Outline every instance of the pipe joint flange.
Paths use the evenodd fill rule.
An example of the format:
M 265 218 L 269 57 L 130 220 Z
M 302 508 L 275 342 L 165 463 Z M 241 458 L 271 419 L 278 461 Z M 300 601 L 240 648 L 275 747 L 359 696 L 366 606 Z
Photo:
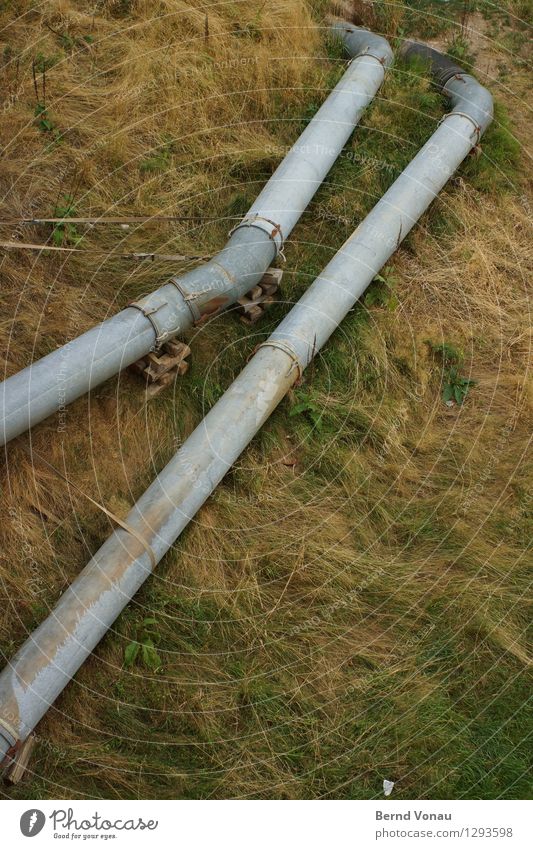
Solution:
M 297 381 L 300 381 L 303 375 L 304 367 L 299 357 L 296 352 L 289 343 L 285 341 L 271 339 L 273 340 L 267 340 L 257 345 L 253 351 L 251 357 L 261 349 L 265 347 L 276 348 L 284 352 L 291 360 L 291 365 L 287 374 L 288 377 L 295 368 L 298 372 Z
M 203 292 L 189 292 L 180 282 L 178 278 L 172 278 L 169 282 L 176 288 L 181 295 L 184 301 L 187 305 L 192 315 L 194 324 L 201 319 L 201 313 L 196 302 L 195 302 Z
M 172 304 L 161 290 L 156 291 L 143 297 L 137 301 L 130 303 L 128 306 L 141 312 L 151 324 L 155 334 L 155 342 L 152 350 L 159 350 L 162 345 L 178 333 L 180 329 L 179 315 L 179 311 L 176 304 Z M 190 309 L 190 305 L 187 300 L 186 302 Z
M 356 55 L 357 56 L 352 57 L 348 63 L 348 67 L 357 59 L 364 57 L 368 57 L 376 59 L 380 64 L 380 65 L 384 67 L 388 58 L 384 55 L 380 56 L 379 54 L 373 52 L 368 48 L 365 49 Z
M 229 232 L 230 237 L 238 230 L 244 227 L 254 227 L 265 231 L 274 244 L 276 249 L 276 256 L 280 256 L 283 261 L 285 261 L 284 250 L 284 239 L 281 226 L 275 222 L 258 214 L 254 214 L 244 218 L 234 227 Z
M 439 126 L 448 118 L 452 116 L 459 116 L 464 118 L 470 121 L 474 128 L 476 135 L 476 139 L 475 144 L 479 143 L 481 136 L 481 128 L 475 121 L 472 116 L 465 112 L 457 110 L 453 110 L 449 112 L 442 116 L 437 126 Z

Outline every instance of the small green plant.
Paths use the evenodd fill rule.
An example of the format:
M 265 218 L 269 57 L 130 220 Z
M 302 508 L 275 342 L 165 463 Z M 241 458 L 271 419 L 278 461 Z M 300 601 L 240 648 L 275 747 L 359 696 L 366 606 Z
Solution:
M 168 167 L 169 159 L 168 153 L 165 151 L 160 151 L 144 160 L 140 166 L 141 173 L 156 173 L 163 172 Z
M 429 342 L 432 351 L 442 362 L 444 369 L 442 392 L 443 401 L 448 404 L 452 402 L 462 405 L 468 393 L 471 386 L 475 385 L 476 381 L 465 377 L 460 372 L 460 368 L 464 358 L 463 352 L 451 343 L 445 342 L 436 344 Z
M 79 37 L 70 35 L 67 31 L 58 35 L 61 46 L 65 52 L 71 53 L 76 49 L 88 48 L 94 41 L 94 37 L 89 34 L 83 35 Z
M 145 667 L 153 671 L 157 671 L 162 665 L 161 659 L 157 651 L 156 646 L 160 639 L 160 635 L 155 629 L 158 621 L 154 618 L 145 618 L 138 629 L 136 639 L 130 642 L 126 647 L 124 653 L 124 666 L 127 668 L 132 667 L 136 662 L 141 661 Z
M 50 116 L 46 106 L 44 103 L 38 102 L 35 107 L 34 113 L 38 129 L 43 133 L 49 134 L 52 139 L 48 147 L 50 148 L 57 143 L 60 143 L 62 139 L 62 134 L 61 132 L 54 123 Z
M 291 408 L 289 415 L 291 417 L 298 415 L 302 415 L 311 422 L 314 427 L 321 432 L 323 423 L 322 418 L 322 410 L 318 404 L 311 395 L 300 393 L 296 395 L 300 399 L 296 405 Z
M 469 42 L 463 35 L 456 35 L 452 40 L 447 50 L 447 55 L 462 64 L 472 67 L 475 62 L 475 56 L 471 51 Z
M 392 267 L 388 266 L 383 269 L 383 275 L 377 274 L 365 296 L 365 305 L 370 307 L 374 306 L 385 307 L 393 312 L 398 305 L 398 299 L 394 291 L 396 284 L 396 279 L 394 275 Z
M 67 31 L 63 33 L 59 34 L 59 40 L 62 48 L 67 52 L 72 52 L 76 48 L 77 44 L 77 39 L 69 34 Z
M 54 223 L 52 234 L 52 240 L 55 246 L 61 246 L 65 244 L 74 245 L 79 244 L 83 237 L 78 232 L 75 224 L 65 221 Z M 75 216 L 76 210 L 73 195 L 65 195 L 60 203 L 55 206 L 54 217 L 67 219 Z
M 51 60 L 46 58 L 43 54 L 39 53 L 33 60 L 32 65 L 32 71 L 36 102 L 34 113 L 39 130 L 44 133 L 50 133 L 53 137 L 54 141 L 59 141 L 62 134 L 58 131 L 48 113 L 46 97 L 46 71 L 51 65 Z M 40 84 L 39 88 L 38 73 L 41 75 Z
M 41 74 L 45 74 L 50 69 L 59 61 L 59 57 L 55 55 L 47 56 L 41 52 L 38 52 L 35 56 L 33 63 L 33 67 L 34 71 Z
M 48 114 L 46 106 L 42 103 L 38 102 L 35 107 L 34 114 L 37 120 L 37 125 L 41 132 L 54 132 L 55 127 Z
M 93 43 L 94 39 L 92 35 L 83 35 L 79 37 L 75 35 L 71 35 L 67 30 L 63 31 L 57 30 L 45 21 L 44 26 L 57 37 L 62 48 L 66 52 L 71 52 L 77 48 L 87 48 L 87 46 Z M 54 58 L 54 63 L 58 60 Z
M 459 365 L 463 360 L 464 356 L 462 352 L 451 343 L 447 342 L 439 343 L 435 344 L 430 341 L 428 343 L 434 355 L 441 359 L 444 365 L 448 366 L 452 364 Z

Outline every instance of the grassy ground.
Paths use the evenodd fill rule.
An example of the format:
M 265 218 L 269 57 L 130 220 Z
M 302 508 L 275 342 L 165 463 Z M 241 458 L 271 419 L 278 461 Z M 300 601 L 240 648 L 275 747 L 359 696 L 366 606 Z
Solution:
M 3 795 L 19 798 L 379 797 L 384 777 L 395 781 L 394 798 L 515 798 L 529 795 L 528 703 L 531 661 L 526 634 L 530 611 L 531 461 L 526 455 L 533 402 L 530 370 L 530 156 L 527 150 L 527 40 L 532 11 L 525 0 L 465 5 L 410 1 L 406 4 L 340 3 L 356 20 L 393 38 L 410 35 L 426 38 L 471 65 L 495 96 L 498 111 L 478 156 L 469 158 L 330 342 L 300 386 L 280 407 L 41 723 L 31 776 Z M 97 3 L 2 3 L 1 218 L 48 216 L 67 207 L 81 215 L 202 215 L 215 221 L 66 230 L 2 225 L 2 240 L 76 242 L 88 253 L 64 255 L 5 252 L 2 256 L 2 361 L 8 375 L 157 285 L 177 264 L 135 264 L 117 255 L 134 249 L 209 255 L 222 247 L 233 216 L 242 214 L 345 67 L 322 27 L 330 6 L 325 0 L 271 0 L 266 4 L 123 0 Z M 169 392 L 147 403 L 137 378 L 125 373 L 9 445 L 2 466 L 0 647 L 8 659 L 110 532 L 109 520 L 28 453 L 30 447 L 66 472 L 75 484 L 122 516 L 237 373 L 258 341 L 273 328 L 434 129 L 445 108 L 423 71 L 398 64 L 290 239 L 281 300 L 253 333 L 225 314 L 192 335 L 192 368 Z M 445 405 L 442 392 L 461 378 L 473 381 L 462 404 Z M 124 655 L 133 640 L 156 646 L 128 667 Z

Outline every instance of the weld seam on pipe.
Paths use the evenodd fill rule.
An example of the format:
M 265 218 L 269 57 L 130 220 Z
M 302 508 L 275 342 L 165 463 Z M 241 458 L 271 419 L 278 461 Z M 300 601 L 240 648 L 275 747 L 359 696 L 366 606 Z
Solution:
M 250 360 L 260 349 L 267 348 L 275 348 L 280 350 L 290 358 L 291 363 L 286 375 L 288 378 L 294 369 L 296 369 L 297 375 L 296 379 L 297 381 L 302 378 L 305 367 L 297 353 L 288 340 L 280 338 L 276 338 L 270 337 L 269 339 L 257 345 L 252 354 Z

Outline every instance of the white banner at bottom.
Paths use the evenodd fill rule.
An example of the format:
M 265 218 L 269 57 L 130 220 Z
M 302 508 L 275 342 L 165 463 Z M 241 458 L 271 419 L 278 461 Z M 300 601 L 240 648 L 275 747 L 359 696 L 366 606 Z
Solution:
M 240 849 L 270 849 L 284 847 L 359 849 L 363 847 L 443 847 L 496 847 L 518 849 L 532 846 L 531 805 L 526 801 L 394 801 L 387 799 L 381 801 L 117 801 L 105 800 L 55 801 L 0 801 L 1 845 L 8 847 L 31 846 L 35 848 L 81 845 L 128 847 L 150 847 L 185 846 Z

